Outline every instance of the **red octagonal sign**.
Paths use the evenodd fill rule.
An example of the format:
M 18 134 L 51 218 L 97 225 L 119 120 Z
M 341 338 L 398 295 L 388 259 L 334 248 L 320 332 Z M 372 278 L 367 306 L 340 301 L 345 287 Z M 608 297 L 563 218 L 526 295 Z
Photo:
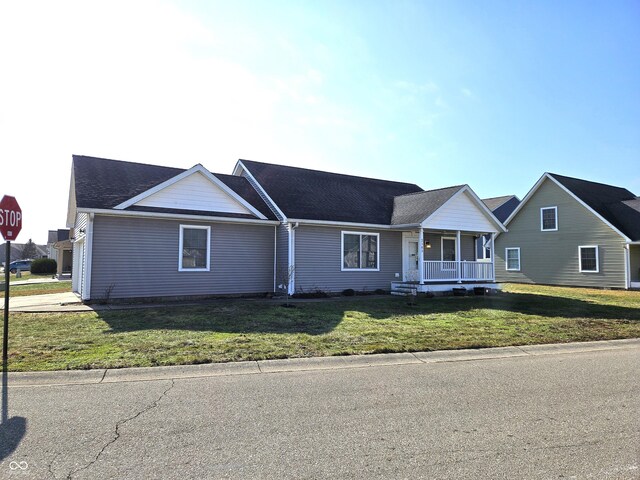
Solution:
M 15 197 L 5 195 L 0 202 L 0 231 L 5 241 L 15 240 L 22 228 L 22 211 Z

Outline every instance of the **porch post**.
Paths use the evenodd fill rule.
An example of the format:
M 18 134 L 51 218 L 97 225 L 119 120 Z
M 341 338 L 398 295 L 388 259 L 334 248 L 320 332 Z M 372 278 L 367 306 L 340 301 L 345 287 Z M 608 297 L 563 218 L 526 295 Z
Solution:
M 424 285 L 424 230 L 421 226 L 419 230 L 418 251 L 418 267 L 419 281 L 420 285 Z
M 461 283 L 462 279 L 462 275 L 461 266 L 462 268 L 461 259 L 461 244 L 460 246 L 461 238 L 461 232 L 459 229 L 456 234 L 456 249 L 457 271 L 457 283 Z
M 492 279 L 495 283 L 495 236 L 495 232 L 491 234 L 490 252 L 491 258 L 491 267 Z

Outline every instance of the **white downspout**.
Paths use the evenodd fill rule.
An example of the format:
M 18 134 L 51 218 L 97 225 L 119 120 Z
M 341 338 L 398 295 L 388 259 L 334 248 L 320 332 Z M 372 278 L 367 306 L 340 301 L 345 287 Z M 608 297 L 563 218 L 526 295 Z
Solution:
M 274 251 L 273 272 L 273 290 L 274 294 L 277 290 L 276 289 L 277 277 L 276 279 L 277 271 L 277 233 L 278 225 L 274 225 Z
M 625 289 L 629 289 L 631 288 L 630 281 L 631 277 L 630 258 L 630 246 L 628 243 L 624 245 L 625 267 Z
M 299 225 L 298 221 L 294 224 L 289 224 L 289 246 L 288 253 L 289 251 L 288 272 L 290 276 L 288 289 L 289 287 L 289 294 L 291 295 L 295 293 L 295 230 Z
M 461 267 L 462 269 L 461 256 L 461 244 L 460 246 L 461 238 L 461 231 L 457 229 L 456 238 L 456 249 L 457 271 L 457 283 L 462 283 L 462 274 Z
M 424 228 L 421 226 L 419 230 L 418 253 L 418 264 L 419 284 L 422 285 L 424 284 Z
M 495 232 L 491 234 L 491 242 L 490 249 L 491 261 L 492 279 L 495 283 L 496 279 L 495 274 L 495 236 L 496 236 Z

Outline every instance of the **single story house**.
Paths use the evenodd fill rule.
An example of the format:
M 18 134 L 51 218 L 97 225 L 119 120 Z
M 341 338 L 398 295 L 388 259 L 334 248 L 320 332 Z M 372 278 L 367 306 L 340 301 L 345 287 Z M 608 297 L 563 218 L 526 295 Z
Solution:
M 627 189 L 546 172 L 536 183 L 523 200 L 504 222 L 509 232 L 500 234 L 496 240 L 496 277 L 499 282 L 513 282 L 623 289 L 640 288 L 640 199 Z
M 66 276 L 70 276 L 72 271 L 72 252 L 71 231 L 68 229 L 59 229 L 55 230 L 48 230 L 48 237 L 47 245 L 48 253 L 48 258 L 56 260 L 57 268 L 57 277 L 62 278 Z
M 401 289 L 404 282 L 410 282 L 422 291 L 450 288 L 458 284 L 489 285 L 495 281 L 493 258 L 477 258 L 477 242 L 487 234 L 491 240 L 506 228 L 468 185 L 425 191 L 415 184 L 367 178 L 239 159 L 231 175 L 213 173 L 198 164 L 188 170 L 74 155 L 67 222 L 73 230 L 73 287 L 85 301 L 131 298 L 181 297 L 268 293 L 286 289 L 291 293 L 315 290 L 338 292 L 348 288 L 356 290 Z

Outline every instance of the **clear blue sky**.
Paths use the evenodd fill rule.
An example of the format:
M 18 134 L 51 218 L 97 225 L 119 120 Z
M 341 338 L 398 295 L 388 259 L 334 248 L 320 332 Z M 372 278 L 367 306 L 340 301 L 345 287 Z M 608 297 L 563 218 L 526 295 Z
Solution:
M 2 163 L 10 162 L 9 178 L 24 177 L 25 172 L 40 172 L 48 188 L 28 191 L 5 186 L 3 193 L 14 193 L 25 207 L 25 232 L 18 241 L 45 241 L 47 229 L 64 226 L 71 155 L 75 153 L 189 168 L 199 162 L 214 172 L 229 173 L 238 157 L 418 183 L 425 189 L 468 183 L 482 198 L 514 193 L 522 198 L 545 170 L 621 186 L 640 194 L 640 1 L 569 2 L 290 1 L 142 2 L 59 2 L 30 6 L 3 4 L 0 8 L 0 62 L 11 75 L 0 79 L 0 126 L 5 136 L 0 143 Z

